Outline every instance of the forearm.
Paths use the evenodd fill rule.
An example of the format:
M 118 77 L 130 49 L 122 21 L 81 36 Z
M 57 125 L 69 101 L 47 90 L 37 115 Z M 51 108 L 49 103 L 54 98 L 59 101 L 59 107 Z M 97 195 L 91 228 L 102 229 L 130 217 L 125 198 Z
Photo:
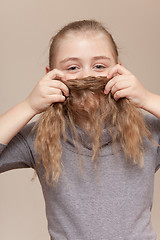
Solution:
M 150 96 L 148 96 L 145 104 L 143 108 L 145 110 L 149 112 L 159 118 L 160 118 L 160 95 L 152 94 L 154 93 L 149 92 L 148 95 Z
M 26 101 L 23 101 L 15 106 L 5 113 L 0 116 L 0 143 L 3 144 L 8 144 L 8 143 L 24 126 L 35 116 L 35 112 L 30 108 Z

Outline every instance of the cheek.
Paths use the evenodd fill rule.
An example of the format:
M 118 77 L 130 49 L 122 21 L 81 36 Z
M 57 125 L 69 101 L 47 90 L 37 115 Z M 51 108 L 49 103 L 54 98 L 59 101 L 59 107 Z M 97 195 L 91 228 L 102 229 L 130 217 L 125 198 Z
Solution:
M 64 72 L 66 79 L 67 80 L 73 79 L 80 78 L 80 74 L 78 73 L 71 73 L 73 74 Z
M 94 71 L 93 74 L 95 77 L 99 77 L 99 76 L 103 77 L 107 77 L 109 72 L 110 68 L 108 68 L 102 71 Z
M 95 72 L 94 76 L 96 77 L 103 76 L 101 77 L 106 77 L 108 73 L 108 69 L 102 72 Z

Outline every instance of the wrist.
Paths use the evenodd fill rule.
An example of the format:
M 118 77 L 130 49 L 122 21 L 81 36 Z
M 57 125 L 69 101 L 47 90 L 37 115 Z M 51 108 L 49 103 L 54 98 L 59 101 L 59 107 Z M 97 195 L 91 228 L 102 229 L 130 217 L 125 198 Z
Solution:
M 151 104 L 152 98 L 152 93 L 147 90 L 146 90 L 144 94 L 143 102 L 141 108 L 147 111 L 149 111 L 150 108 L 152 103 Z
M 22 103 L 21 101 L 21 106 L 23 110 L 24 111 L 25 111 L 27 115 L 31 118 L 32 118 L 37 114 L 38 114 L 30 105 L 28 99 L 25 99 Z
M 159 118 L 160 118 L 160 96 L 156 94 L 149 92 L 148 93 L 145 104 L 142 108 L 147 111 Z

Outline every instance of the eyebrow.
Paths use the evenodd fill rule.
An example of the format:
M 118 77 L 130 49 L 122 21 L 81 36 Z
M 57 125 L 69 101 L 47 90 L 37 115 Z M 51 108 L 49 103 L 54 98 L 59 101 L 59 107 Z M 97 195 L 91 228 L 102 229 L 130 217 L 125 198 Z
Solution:
M 66 58 L 59 62 L 62 64 L 65 63 L 69 61 L 76 61 L 81 59 L 76 57 L 72 57 L 70 58 Z M 96 56 L 91 59 L 95 60 L 99 60 L 102 59 L 110 61 L 112 60 L 108 57 L 104 56 Z
M 111 61 L 112 60 L 108 57 L 104 56 L 96 56 L 92 58 L 94 59 L 92 60 L 98 60 L 102 59 Z

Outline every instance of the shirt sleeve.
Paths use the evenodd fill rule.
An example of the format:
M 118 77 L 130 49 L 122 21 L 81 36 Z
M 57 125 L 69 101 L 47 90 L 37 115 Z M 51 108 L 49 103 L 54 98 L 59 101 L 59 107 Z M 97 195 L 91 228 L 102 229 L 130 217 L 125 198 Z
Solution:
M 2 152 L 7 145 L 1 144 L 0 145 L 0 154 Z
M 156 163 L 155 172 L 157 172 L 160 168 L 160 119 L 153 116 L 152 116 L 150 120 L 150 126 L 152 130 L 151 129 L 152 136 L 155 141 L 155 143 L 157 146 L 156 145 L 157 149 L 157 156 Z
M 145 113 L 147 114 L 144 114 L 144 118 L 148 129 L 149 129 L 152 136 L 152 138 L 154 141 L 154 143 L 151 143 L 152 147 L 153 147 L 156 154 L 155 168 L 155 172 L 157 172 L 160 168 L 160 119 L 149 113 Z
M 156 171 L 155 172 L 159 170 L 160 166 L 160 148 L 159 146 L 157 151 L 158 153 L 157 163 L 156 167 Z M 160 142 L 159 143 L 160 145 Z
M 31 133 L 31 124 L 29 124 L 25 126 L 23 130 L 16 135 L 7 145 L 0 144 L 0 173 L 10 170 L 14 169 L 23 168 L 34 168 L 35 166 L 34 154 L 33 145 L 34 147 L 33 141 L 33 137 Z

